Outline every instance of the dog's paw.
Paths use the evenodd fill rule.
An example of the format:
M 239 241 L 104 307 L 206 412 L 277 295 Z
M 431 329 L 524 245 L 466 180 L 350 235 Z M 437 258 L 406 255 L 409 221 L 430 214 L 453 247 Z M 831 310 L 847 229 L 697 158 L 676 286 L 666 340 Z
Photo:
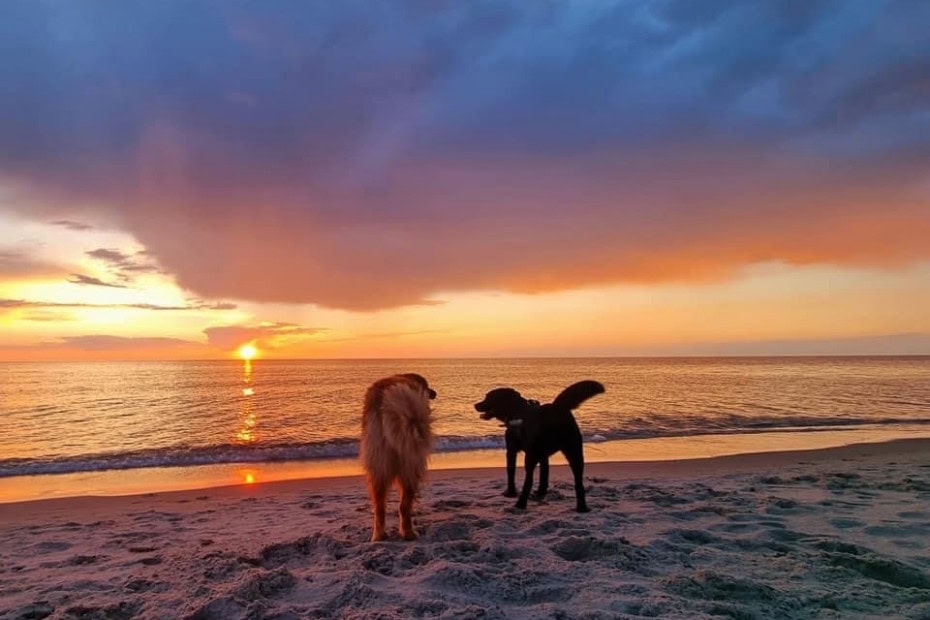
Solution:
M 576 507 L 576 512 L 581 513 L 586 513 L 591 512 L 591 510 L 587 505 L 583 505 L 583 506 Z
M 517 497 L 518 493 L 515 489 L 508 489 L 504 491 L 503 496 L 506 497 Z
M 542 493 L 536 492 L 531 495 L 531 499 L 535 500 L 533 501 L 541 502 L 545 500 L 547 494 L 546 493 Z
M 385 532 L 373 532 L 370 542 L 378 542 L 386 540 L 387 537 Z

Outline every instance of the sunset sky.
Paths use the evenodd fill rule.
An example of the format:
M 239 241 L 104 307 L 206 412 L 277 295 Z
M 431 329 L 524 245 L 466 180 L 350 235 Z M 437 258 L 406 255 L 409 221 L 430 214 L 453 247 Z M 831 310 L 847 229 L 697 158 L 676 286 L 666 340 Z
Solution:
M 56 2 L 4 1 L 0 26 L 0 360 L 230 358 L 245 343 L 254 343 L 260 358 L 930 353 L 930 2 L 880 0 L 495 2 L 190 2 L 184 1 Z

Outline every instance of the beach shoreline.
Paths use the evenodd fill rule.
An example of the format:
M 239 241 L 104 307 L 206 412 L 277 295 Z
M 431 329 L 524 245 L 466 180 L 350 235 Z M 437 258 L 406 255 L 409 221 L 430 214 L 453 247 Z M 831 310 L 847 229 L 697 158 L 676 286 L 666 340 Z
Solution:
M 930 520 L 930 439 L 910 439 L 823 449 L 759 453 L 672 461 L 591 463 L 585 473 L 592 513 L 574 513 L 570 477 L 563 466 L 553 467 L 551 496 L 524 512 L 512 510 L 512 499 L 502 497 L 502 467 L 432 471 L 416 510 L 420 541 L 405 544 L 396 537 L 396 497 L 389 506 L 389 542 L 369 544 L 371 517 L 363 482 L 358 476 L 305 479 L 125 496 L 60 498 L 0 505 L 0 533 L 8 542 L 0 553 L 0 618 L 52 617 L 227 618 L 369 617 L 606 618 L 635 617 L 845 617 L 849 616 L 924 617 L 930 612 L 930 562 L 926 551 Z
M 930 438 L 909 438 L 849 444 L 820 448 L 759 451 L 676 459 L 587 461 L 585 477 L 597 477 L 607 474 L 629 479 L 681 477 L 734 474 L 746 471 L 778 468 L 798 462 L 828 462 L 865 456 L 881 458 L 899 455 L 930 454 Z M 359 470 L 348 473 L 247 483 L 235 483 L 205 487 L 121 494 L 91 495 L 74 495 L 46 498 L 35 498 L 0 503 L 0 524 L 9 522 L 11 515 L 32 515 L 32 507 L 42 511 L 47 507 L 69 511 L 81 506 L 121 506 L 141 498 L 170 501 L 184 501 L 207 492 L 212 496 L 245 497 L 267 497 L 283 493 L 296 493 L 304 490 L 321 491 L 329 489 L 364 488 L 365 483 Z M 504 476 L 503 464 L 430 469 L 426 482 L 465 479 L 496 481 Z M 566 464 L 553 460 L 552 477 L 570 479 Z M 518 465 L 518 482 L 522 477 L 522 468 Z M 494 460 L 503 460 L 499 453 Z
M 119 496 L 169 492 L 207 490 L 220 487 L 361 475 L 357 457 L 303 461 L 223 463 L 190 467 L 155 467 L 0 478 L 0 504 L 84 496 Z M 896 428 L 872 428 L 795 432 L 769 431 L 756 433 L 704 435 L 585 442 L 586 463 L 663 462 L 762 453 L 828 449 L 847 446 L 895 441 L 908 438 L 930 438 L 930 428 L 923 426 Z M 502 467 L 504 458 L 502 448 L 434 453 L 429 464 L 431 472 Z M 564 459 L 558 454 L 552 458 L 553 464 L 564 464 Z

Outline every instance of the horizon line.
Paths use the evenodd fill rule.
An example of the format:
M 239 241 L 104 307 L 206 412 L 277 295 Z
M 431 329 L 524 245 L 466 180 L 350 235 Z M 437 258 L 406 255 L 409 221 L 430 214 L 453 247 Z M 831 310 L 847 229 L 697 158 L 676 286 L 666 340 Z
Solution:
M 239 363 L 263 361 L 274 362 L 326 361 L 333 362 L 364 361 L 391 361 L 414 360 L 421 361 L 484 360 L 570 360 L 593 359 L 766 359 L 777 358 L 781 359 L 840 358 L 930 358 L 930 352 L 924 353 L 883 354 L 857 353 L 835 354 L 748 354 L 726 355 L 614 355 L 530 356 L 526 355 L 506 356 L 396 357 L 366 357 L 324 358 L 302 357 L 298 358 L 276 357 L 261 357 L 245 360 L 238 358 L 177 358 L 155 359 L 82 359 L 60 360 L 47 359 L 25 360 L 0 360 L 1 364 L 58 363 L 126 363 L 205 362 L 232 362 Z

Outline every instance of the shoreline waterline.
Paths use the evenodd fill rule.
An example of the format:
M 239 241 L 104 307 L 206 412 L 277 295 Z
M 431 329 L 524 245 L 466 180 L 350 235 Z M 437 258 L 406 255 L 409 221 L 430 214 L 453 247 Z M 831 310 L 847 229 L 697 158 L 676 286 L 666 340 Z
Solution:
M 213 489 L 224 487 L 255 487 L 268 483 L 359 476 L 361 470 L 355 457 L 296 461 L 250 463 L 246 462 L 174 467 L 156 467 L 0 478 L 0 504 L 92 496 L 120 496 Z M 917 426 L 909 427 L 793 432 L 779 431 L 744 434 L 706 435 L 586 442 L 586 463 L 657 463 L 708 459 L 744 455 L 813 451 L 914 439 L 930 439 L 930 428 Z M 432 472 L 503 468 L 504 454 L 502 448 L 433 453 L 429 467 Z M 558 454 L 552 460 L 553 465 L 564 465 L 564 459 Z

